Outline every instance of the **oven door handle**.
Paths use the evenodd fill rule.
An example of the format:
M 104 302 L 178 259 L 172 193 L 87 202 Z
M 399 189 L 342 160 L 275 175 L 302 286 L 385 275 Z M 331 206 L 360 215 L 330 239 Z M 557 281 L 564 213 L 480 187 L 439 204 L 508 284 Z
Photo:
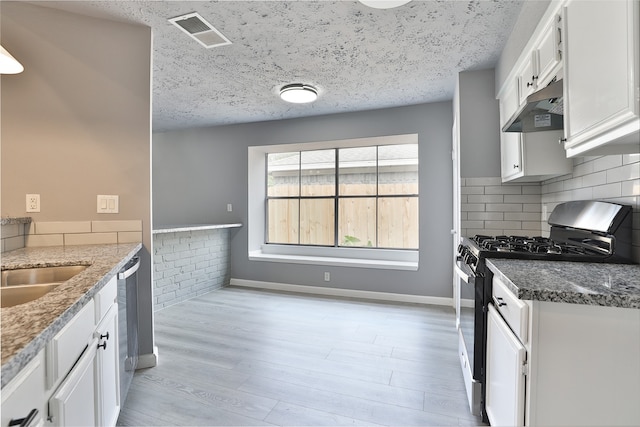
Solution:
M 456 272 L 465 283 L 470 284 L 474 284 L 472 283 L 475 279 L 476 278 L 472 275 L 468 274 L 461 269 L 457 264 L 454 264 L 454 268 Z

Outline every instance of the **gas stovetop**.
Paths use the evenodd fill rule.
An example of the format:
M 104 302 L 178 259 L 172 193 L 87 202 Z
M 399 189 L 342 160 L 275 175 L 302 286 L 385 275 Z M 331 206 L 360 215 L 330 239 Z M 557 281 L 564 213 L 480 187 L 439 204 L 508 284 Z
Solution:
M 550 232 L 549 237 L 509 236 L 500 235 L 496 236 L 480 235 L 464 239 L 458 248 L 458 259 L 475 268 L 479 260 L 485 258 L 499 258 L 541 260 L 554 260 L 584 262 L 632 263 L 631 246 L 631 225 L 632 207 L 601 201 L 572 201 L 558 204 L 549 218 Z
M 492 252 L 507 252 L 520 253 L 543 254 L 567 254 L 597 256 L 603 255 L 600 252 L 576 245 L 564 242 L 558 242 L 549 238 L 538 236 L 534 237 L 520 236 L 494 236 L 476 235 L 471 239 L 479 246 L 481 250 L 486 250 Z

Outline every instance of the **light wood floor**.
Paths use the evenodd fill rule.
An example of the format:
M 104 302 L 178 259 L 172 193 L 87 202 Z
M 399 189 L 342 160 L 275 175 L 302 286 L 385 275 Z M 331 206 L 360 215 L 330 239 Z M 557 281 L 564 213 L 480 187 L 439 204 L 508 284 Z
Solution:
M 482 425 L 468 410 L 461 371 L 458 361 L 453 309 L 449 307 L 393 304 L 282 293 L 228 287 L 165 309 L 155 314 L 156 343 L 160 354 L 158 366 L 136 372 L 129 394 L 118 421 L 118 425 L 297 426 L 380 425 L 415 426 Z

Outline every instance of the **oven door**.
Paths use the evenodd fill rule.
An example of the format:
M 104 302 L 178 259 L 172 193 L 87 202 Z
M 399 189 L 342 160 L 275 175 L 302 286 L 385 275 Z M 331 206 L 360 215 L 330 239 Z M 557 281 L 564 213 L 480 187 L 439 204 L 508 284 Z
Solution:
M 477 354 L 480 349 L 476 349 L 478 329 L 478 319 L 480 319 L 480 330 L 482 326 L 482 302 L 483 278 L 477 275 L 462 260 L 458 260 L 454 266 L 459 287 L 456 297 L 456 322 L 459 339 L 459 357 L 465 383 L 470 410 L 473 415 L 480 415 L 481 409 L 481 361 Z

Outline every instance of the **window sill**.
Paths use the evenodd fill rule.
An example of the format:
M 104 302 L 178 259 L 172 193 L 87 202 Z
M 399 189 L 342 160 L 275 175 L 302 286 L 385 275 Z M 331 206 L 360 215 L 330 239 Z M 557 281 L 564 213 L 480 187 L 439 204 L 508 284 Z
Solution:
M 402 261 L 386 260 L 363 258 L 347 258 L 327 256 L 305 255 L 281 254 L 266 253 L 261 250 L 249 252 L 249 260 L 256 261 L 274 262 L 317 265 L 328 266 L 349 267 L 394 270 L 418 271 L 418 261 Z

